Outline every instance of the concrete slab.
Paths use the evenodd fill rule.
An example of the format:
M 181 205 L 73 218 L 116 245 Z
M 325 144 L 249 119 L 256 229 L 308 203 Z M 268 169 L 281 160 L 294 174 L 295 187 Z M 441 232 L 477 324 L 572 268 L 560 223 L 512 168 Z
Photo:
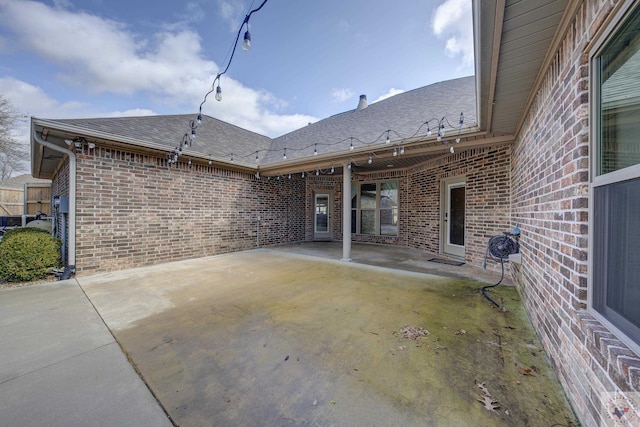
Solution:
M 0 424 L 16 426 L 84 426 L 89 425 L 120 426 L 124 425 L 171 426 L 171 422 L 143 382 L 133 369 L 100 317 L 75 280 L 66 281 L 0 291 L 0 337 L 2 362 L 0 366 Z
M 413 425 L 578 425 L 513 287 L 498 287 L 491 294 L 506 310 L 497 310 L 480 295 L 481 282 L 377 267 L 270 250 L 258 250 L 77 279 L 152 390 L 178 425 L 345 425 L 354 426 Z M 423 328 L 431 334 L 414 340 L 403 337 L 400 329 L 406 326 Z

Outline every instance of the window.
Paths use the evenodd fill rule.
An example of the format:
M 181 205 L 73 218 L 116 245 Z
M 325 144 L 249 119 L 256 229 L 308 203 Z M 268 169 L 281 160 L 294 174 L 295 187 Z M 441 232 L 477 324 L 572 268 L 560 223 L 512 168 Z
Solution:
M 396 181 L 389 182 L 352 184 L 352 222 L 351 229 L 352 233 L 356 233 L 372 235 L 397 235 L 398 231 L 398 185 Z
M 640 344 L 640 260 L 640 33 L 640 8 L 636 8 L 607 42 L 594 58 L 594 137 L 595 158 L 592 185 L 592 215 L 591 306 L 603 318 L 635 343 Z

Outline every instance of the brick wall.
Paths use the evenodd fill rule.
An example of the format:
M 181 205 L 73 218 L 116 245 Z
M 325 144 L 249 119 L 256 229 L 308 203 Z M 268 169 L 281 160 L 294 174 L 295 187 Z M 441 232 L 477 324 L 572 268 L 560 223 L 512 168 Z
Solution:
M 77 155 L 77 268 L 79 273 L 107 271 L 254 248 L 259 246 L 304 240 L 304 185 L 301 179 L 256 179 L 253 175 L 221 169 L 204 164 L 180 164 L 169 168 L 163 158 L 98 148 Z
M 512 203 L 513 221 L 519 224 L 522 231 L 521 243 L 522 265 L 513 271 L 529 315 L 580 419 L 586 425 L 600 425 L 612 422 L 605 408 L 607 393 L 618 391 L 640 391 L 640 358 L 587 312 L 587 283 L 589 176 L 589 60 L 586 45 L 611 10 L 612 2 L 590 0 L 583 2 L 544 78 L 514 147 L 512 162 Z
M 511 146 L 506 146 L 479 148 L 444 156 L 409 171 L 407 187 L 411 189 L 411 195 L 407 198 L 408 204 L 407 215 L 408 230 L 407 242 L 408 246 L 432 253 L 439 253 L 441 246 L 441 232 L 440 228 L 441 218 L 441 181 L 446 178 L 464 176 L 466 188 L 465 262 L 482 267 L 488 241 L 493 236 L 512 229 L 514 225 L 510 218 L 510 170 Z M 500 264 L 488 263 L 487 268 L 498 269 Z

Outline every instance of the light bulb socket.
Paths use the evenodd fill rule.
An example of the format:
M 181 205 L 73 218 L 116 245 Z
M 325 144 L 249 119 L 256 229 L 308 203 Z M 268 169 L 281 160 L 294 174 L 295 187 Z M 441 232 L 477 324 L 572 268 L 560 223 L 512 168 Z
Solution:
M 243 39 L 242 49 L 245 51 L 249 51 L 251 48 L 251 36 L 249 31 L 247 30 L 244 35 L 244 41 Z

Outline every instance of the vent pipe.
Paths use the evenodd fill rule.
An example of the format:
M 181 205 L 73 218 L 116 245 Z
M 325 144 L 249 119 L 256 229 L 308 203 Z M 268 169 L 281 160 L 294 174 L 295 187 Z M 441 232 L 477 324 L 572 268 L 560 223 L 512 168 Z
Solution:
M 362 94 L 364 95 L 360 95 L 359 104 L 358 102 L 357 109 L 358 111 L 367 108 L 368 104 L 367 103 L 367 99 L 366 95 Z

